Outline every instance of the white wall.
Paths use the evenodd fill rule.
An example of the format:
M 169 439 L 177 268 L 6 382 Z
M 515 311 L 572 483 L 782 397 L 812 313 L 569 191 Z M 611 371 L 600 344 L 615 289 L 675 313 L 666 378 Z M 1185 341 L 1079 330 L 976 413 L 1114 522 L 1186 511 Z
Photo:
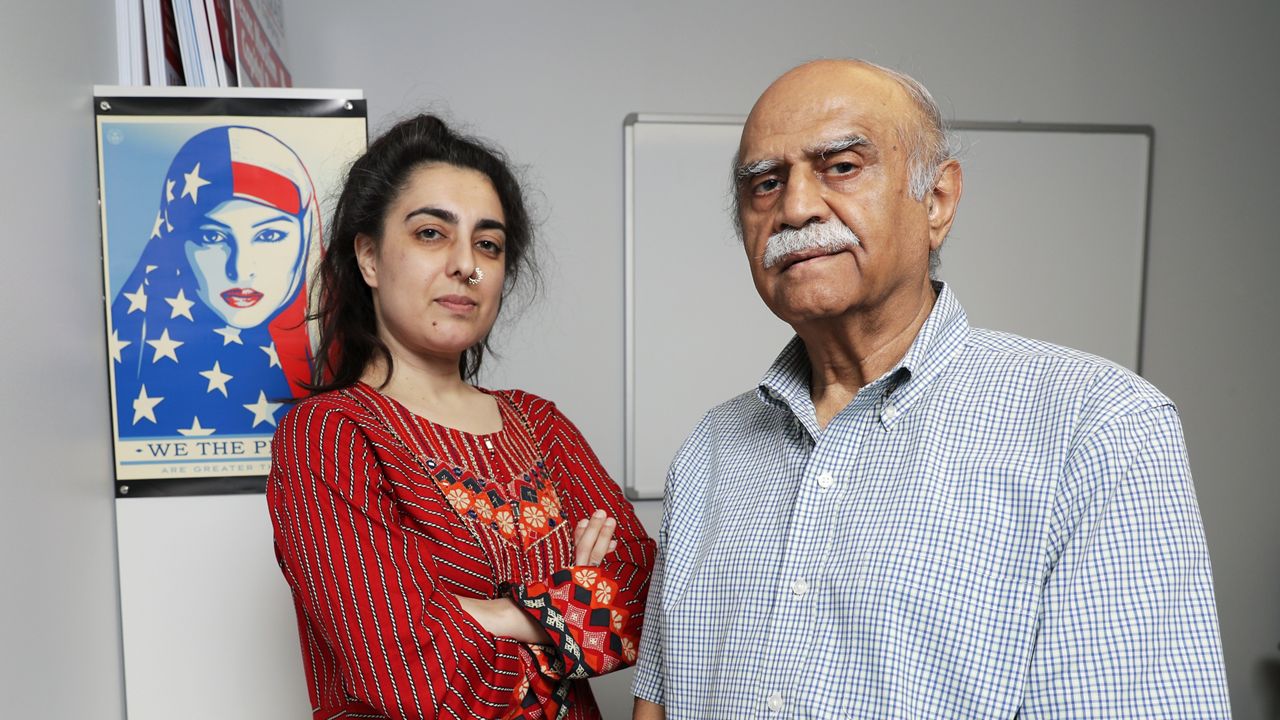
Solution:
M 0 173 L 0 219 L 3 229 L 5 277 L 0 283 L 0 371 L 0 570 L 0 691 L 6 717 L 115 718 L 123 714 L 109 410 L 107 404 L 103 306 L 91 85 L 115 81 L 114 6 L 110 1 L 70 3 L 5 2 L 0 9 L 0 136 L 5 148 Z
M 1280 353 L 1280 328 L 1268 305 L 1269 276 L 1280 261 L 1280 239 L 1271 220 L 1280 152 L 1271 140 L 1280 105 L 1273 74 L 1280 65 L 1280 6 L 1268 0 L 1209 3 L 997 0 L 860 3 L 832 0 L 792 3 L 644 2 L 624 6 L 554 0 L 516 4 L 287 0 L 290 59 L 298 86 L 362 87 L 369 99 L 372 126 L 425 107 L 445 108 L 528 164 L 542 209 L 547 291 L 509 340 L 493 385 L 517 384 L 556 399 L 581 426 L 611 470 L 622 469 L 621 121 L 630 111 L 743 113 L 769 80 L 798 61 L 825 55 L 862 55 L 911 72 L 928 84 L 957 118 L 1152 124 L 1156 129 L 1146 353 L 1147 373 L 1182 409 L 1218 584 L 1218 597 L 1236 718 L 1252 720 L 1280 715 L 1280 578 L 1279 483 L 1273 457 L 1280 389 L 1269 377 Z M 6 381 L 0 391 L 0 549 L 4 571 L 0 682 L 10 715 L 39 717 L 122 717 L 120 653 L 92 138 L 90 85 L 115 82 L 112 3 L 101 0 L 43 4 L 8 0 L 0 24 L 0 126 L 8 143 L 0 191 L 10 273 L 0 288 Z M 625 716 L 625 677 L 599 684 L 609 718 Z M 650 502 L 639 509 L 651 521 L 659 510 Z

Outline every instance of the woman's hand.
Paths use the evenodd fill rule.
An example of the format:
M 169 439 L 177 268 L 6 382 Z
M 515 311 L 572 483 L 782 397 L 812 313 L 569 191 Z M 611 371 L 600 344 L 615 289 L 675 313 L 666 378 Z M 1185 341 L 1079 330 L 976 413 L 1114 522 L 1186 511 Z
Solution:
M 575 556 L 574 565 L 599 565 L 604 556 L 616 548 L 616 543 L 613 539 L 613 534 L 616 528 L 616 520 L 607 516 L 606 510 L 597 509 L 590 518 L 581 520 L 575 528 L 574 535 Z
M 489 599 L 459 597 L 456 598 L 462 610 L 469 614 L 485 631 L 495 636 L 509 638 L 528 644 L 550 644 L 551 640 L 541 625 L 521 609 L 509 598 Z M 608 553 L 613 551 L 617 544 L 613 537 L 616 526 L 616 520 L 607 516 L 605 510 L 597 510 L 591 517 L 580 521 L 574 531 L 575 565 L 598 565 Z
M 497 637 L 506 637 L 527 644 L 551 644 L 551 640 L 542 626 L 530 616 L 524 612 L 509 598 L 489 599 L 468 598 L 458 596 L 457 600 L 463 611 L 467 613 L 480 624 L 485 631 Z

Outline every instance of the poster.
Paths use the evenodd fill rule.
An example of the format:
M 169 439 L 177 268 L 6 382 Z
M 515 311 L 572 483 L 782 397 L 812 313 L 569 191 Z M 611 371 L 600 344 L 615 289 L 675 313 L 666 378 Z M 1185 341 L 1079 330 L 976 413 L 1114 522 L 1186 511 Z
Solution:
M 312 275 L 320 254 L 328 199 L 337 196 L 347 165 L 367 147 L 365 102 L 346 98 L 260 97 L 170 97 L 153 90 L 147 97 L 95 96 L 108 358 L 117 487 L 121 494 L 147 492 L 148 481 L 178 480 L 183 488 L 211 491 L 217 479 L 263 477 L 269 471 L 271 435 L 292 399 L 304 397 L 315 336 L 306 318 Z

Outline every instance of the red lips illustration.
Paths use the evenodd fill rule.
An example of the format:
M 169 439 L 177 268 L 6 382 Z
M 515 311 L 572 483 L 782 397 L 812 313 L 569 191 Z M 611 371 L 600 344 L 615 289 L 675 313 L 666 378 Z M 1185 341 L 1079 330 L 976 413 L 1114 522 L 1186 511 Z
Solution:
M 233 288 L 222 293 L 221 296 L 225 302 L 233 307 L 241 309 L 251 307 L 262 299 L 263 294 L 252 289 L 248 288 Z

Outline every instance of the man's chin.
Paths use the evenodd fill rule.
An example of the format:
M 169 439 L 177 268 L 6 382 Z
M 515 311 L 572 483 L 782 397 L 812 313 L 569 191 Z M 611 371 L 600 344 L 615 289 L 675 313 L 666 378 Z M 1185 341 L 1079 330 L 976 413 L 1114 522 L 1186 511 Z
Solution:
M 769 305 L 774 314 L 797 330 L 802 326 L 816 324 L 834 320 L 848 316 L 856 307 L 856 303 L 852 297 L 837 298 L 833 297 L 803 297 L 799 298 L 782 298 Z

